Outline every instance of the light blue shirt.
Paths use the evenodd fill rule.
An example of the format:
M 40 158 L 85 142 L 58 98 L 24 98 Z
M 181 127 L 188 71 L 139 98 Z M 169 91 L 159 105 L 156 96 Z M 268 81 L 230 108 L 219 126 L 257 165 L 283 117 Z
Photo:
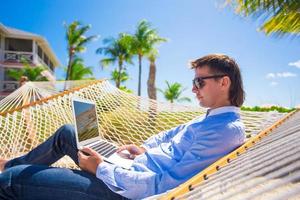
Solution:
M 240 119 L 239 108 L 232 106 L 227 106 L 207 111 L 206 116 L 198 117 L 191 121 L 167 131 L 162 132 L 149 138 L 142 146 L 148 151 L 136 157 L 130 170 L 125 169 L 109 163 L 103 162 L 97 168 L 96 176 L 100 179 L 113 191 L 121 195 L 131 199 L 140 199 L 167 191 L 183 183 L 219 159 L 243 144 L 245 140 L 244 126 Z

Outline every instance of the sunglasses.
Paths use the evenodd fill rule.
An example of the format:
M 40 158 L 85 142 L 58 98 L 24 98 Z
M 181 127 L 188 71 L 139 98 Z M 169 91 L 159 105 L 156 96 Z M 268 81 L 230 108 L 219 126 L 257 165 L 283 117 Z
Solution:
M 198 89 L 200 89 L 204 87 L 205 85 L 205 81 L 204 81 L 205 79 L 220 78 L 228 75 L 222 74 L 219 75 L 214 75 L 202 77 L 197 77 L 194 79 L 193 80 L 193 85 Z

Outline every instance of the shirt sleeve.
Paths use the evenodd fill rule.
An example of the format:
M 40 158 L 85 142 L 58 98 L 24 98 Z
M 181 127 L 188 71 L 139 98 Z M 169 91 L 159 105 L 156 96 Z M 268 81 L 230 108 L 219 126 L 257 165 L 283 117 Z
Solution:
M 98 166 L 96 174 L 97 178 L 101 179 L 111 190 L 127 198 L 132 199 L 140 199 L 155 194 L 155 189 L 154 185 L 156 176 L 157 175 L 150 171 L 148 172 L 143 172 L 128 170 L 110 163 L 103 162 Z
M 145 148 L 146 149 L 150 149 L 158 146 L 159 144 L 168 142 L 180 131 L 186 126 L 186 124 L 182 124 L 172 129 L 165 131 L 163 131 L 147 139 L 141 146 Z
M 188 154 L 183 157 L 180 161 L 174 163 L 173 167 L 166 171 L 159 173 L 155 173 L 151 171 L 140 171 L 128 170 L 117 166 L 113 164 L 106 163 L 104 162 L 99 165 L 97 171 L 96 176 L 100 179 L 113 191 L 127 198 L 132 199 L 140 199 L 164 192 L 175 187 L 184 182 L 196 174 L 204 168 L 204 164 L 202 164 L 193 154 Z

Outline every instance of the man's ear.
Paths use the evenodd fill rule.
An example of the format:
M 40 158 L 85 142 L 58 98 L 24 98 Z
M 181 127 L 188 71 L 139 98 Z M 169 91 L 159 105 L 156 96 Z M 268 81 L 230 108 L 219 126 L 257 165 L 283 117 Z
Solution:
M 222 82 L 221 83 L 223 88 L 227 88 L 226 89 L 230 87 L 231 83 L 231 81 L 229 77 L 228 76 L 224 76 L 222 79 Z

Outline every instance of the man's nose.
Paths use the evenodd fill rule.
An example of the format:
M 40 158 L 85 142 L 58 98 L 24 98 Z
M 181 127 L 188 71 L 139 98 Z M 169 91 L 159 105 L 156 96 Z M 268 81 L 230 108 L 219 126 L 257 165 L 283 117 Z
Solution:
M 196 93 L 198 89 L 197 89 L 195 85 L 193 85 L 192 90 L 193 93 Z

